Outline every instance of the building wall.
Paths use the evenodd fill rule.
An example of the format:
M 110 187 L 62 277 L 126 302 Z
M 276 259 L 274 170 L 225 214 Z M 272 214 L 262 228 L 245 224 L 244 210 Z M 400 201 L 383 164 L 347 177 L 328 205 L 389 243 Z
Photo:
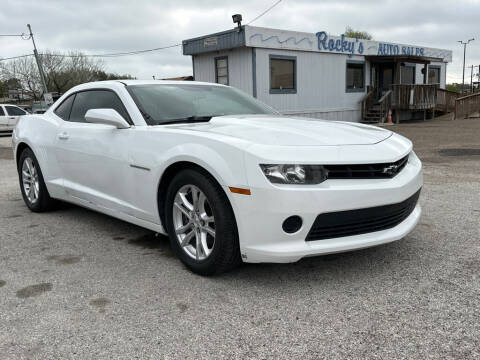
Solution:
M 445 89 L 446 85 L 446 63 L 442 62 L 430 62 L 432 63 L 427 66 L 440 66 L 440 88 L 441 88 Z M 424 78 L 424 74 L 423 76 L 422 70 L 425 66 L 422 64 L 416 64 L 416 70 L 415 83 L 418 84 L 423 84 Z
M 211 53 L 201 54 L 193 56 L 194 77 L 194 81 L 215 82 L 215 57 L 228 56 L 228 65 L 229 85 L 237 88 L 252 95 L 253 91 L 252 58 L 252 49 L 244 47 L 230 50 L 218 51 Z
M 360 102 L 366 92 L 346 92 L 346 64 L 348 60 L 364 61 L 364 57 L 360 56 L 347 57 L 347 55 L 273 49 L 256 48 L 256 72 L 257 98 L 283 113 L 333 120 L 352 121 L 359 121 L 361 116 L 360 109 Z M 293 94 L 270 94 L 270 76 L 269 55 L 279 55 L 296 57 L 297 92 Z M 365 69 L 366 85 L 370 85 L 370 66 L 366 61 Z

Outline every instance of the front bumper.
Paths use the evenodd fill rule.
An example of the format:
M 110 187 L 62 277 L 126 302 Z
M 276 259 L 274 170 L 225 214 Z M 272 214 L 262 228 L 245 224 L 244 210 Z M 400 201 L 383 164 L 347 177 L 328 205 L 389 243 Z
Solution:
M 317 216 L 324 213 L 366 208 L 398 203 L 403 201 L 417 192 L 422 186 L 423 181 L 420 161 L 413 153 L 404 169 L 392 179 L 364 179 L 328 180 L 321 184 L 312 186 L 273 185 L 262 181 L 260 177 L 252 181 L 259 186 L 250 186 L 251 196 L 230 194 L 231 201 L 236 217 L 239 234 L 242 257 L 245 262 L 276 262 L 281 263 L 294 262 L 304 257 L 347 251 L 379 245 L 401 239 L 414 229 L 419 220 L 421 212 L 419 203 L 404 221 L 389 229 L 364 234 L 313 241 L 305 241 L 308 234 Z M 303 226 L 295 234 L 287 234 L 282 229 L 282 222 L 291 215 L 298 215 L 303 219 Z

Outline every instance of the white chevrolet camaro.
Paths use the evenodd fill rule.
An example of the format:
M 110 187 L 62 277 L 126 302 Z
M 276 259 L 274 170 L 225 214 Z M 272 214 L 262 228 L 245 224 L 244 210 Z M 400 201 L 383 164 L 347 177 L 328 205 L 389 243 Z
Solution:
M 172 248 L 184 264 L 196 273 L 208 275 L 225 271 L 242 262 L 294 262 L 304 257 L 369 247 L 401 239 L 415 227 L 421 214 L 418 198 L 422 184 L 421 162 L 412 150 L 412 142 L 388 130 L 356 123 L 336 122 L 282 116 L 259 101 L 231 87 L 208 83 L 128 80 L 88 83 L 73 88 L 63 95 L 45 114 L 23 116 L 16 126 L 12 138 L 22 194 L 26 204 L 34 212 L 49 210 L 57 199 L 77 204 L 169 236 Z

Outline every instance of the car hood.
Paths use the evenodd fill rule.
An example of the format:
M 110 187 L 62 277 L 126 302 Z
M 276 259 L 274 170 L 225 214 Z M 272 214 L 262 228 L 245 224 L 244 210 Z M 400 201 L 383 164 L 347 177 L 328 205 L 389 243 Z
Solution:
M 207 123 L 182 124 L 177 127 L 185 129 L 233 137 L 256 144 L 278 146 L 330 146 L 353 145 L 367 145 L 379 143 L 391 136 L 393 132 L 376 127 L 355 123 L 333 121 L 283 116 L 259 115 L 244 115 L 242 116 L 228 116 L 214 117 Z

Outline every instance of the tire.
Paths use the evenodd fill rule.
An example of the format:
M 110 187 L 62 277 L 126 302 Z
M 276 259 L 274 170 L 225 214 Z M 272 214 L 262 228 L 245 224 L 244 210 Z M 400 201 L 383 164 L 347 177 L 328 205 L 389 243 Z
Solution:
M 242 262 L 239 248 L 238 233 L 233 211 L 226 195 L 223 190 L 213 177 L 204 171 L 193 169 L 184 169 L 173 178 L 168 187 L 165 204 L 165 215 L 166 225 L 172 248 L 181 261 L 194 273 L 205 276 L 219 274 L 234 268 Z M 193 198 L 195 192 L 197 196 L 198 212 L 195 208 Z M 190 223 L 190 227 L 183 231 L 181 225 Z M 199 248 L 197 239 L 198 235 L 202 239 Z M 195 209 L 192 211 L 184 204 L 188 204 Z M 214 237 L 210 231 L 214 229 Z M 187 201 L 182 201 L 183 197 Z M 187 210 L 188 216 L 184 210 Z
M 54 207 L 55 201 L 50 196 L 46 187 L 43 176 L 38 161 L 33 152 L 30 148 L 26 148 L 21 154 L 18 163 L 19 182 L 22 195 L 25 203 L 30 210 L 34 212 L 44 212 L 50 210 Z M 29 188 L 25 183 L 31 183 Z M 34 175 L 32 176 L 28 176 L 29 173 Z M 26 189 L 31 188 L 31 192 Z

